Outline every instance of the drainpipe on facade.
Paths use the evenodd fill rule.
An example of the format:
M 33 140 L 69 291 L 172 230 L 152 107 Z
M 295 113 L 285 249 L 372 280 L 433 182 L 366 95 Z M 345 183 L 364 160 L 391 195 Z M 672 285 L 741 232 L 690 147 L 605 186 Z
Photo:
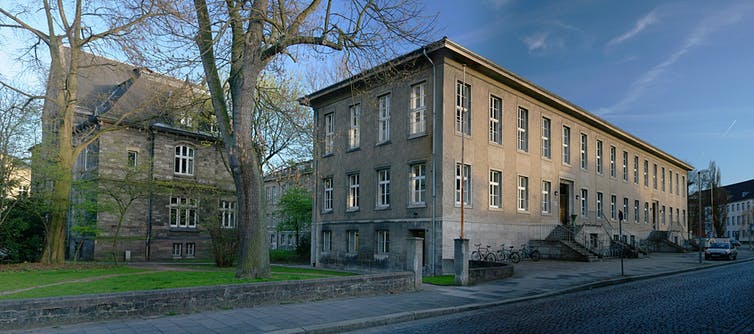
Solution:
M 432 140 L 431 144 L 432 148 L 431 156 L 432 166 L 432 207 L 431 212 L 432 236 L 431 240 L 432 244 L 431 259 L 430 265 L 432 274 L 436 274 L 435 268 L 436 248 L 436 171 L 436 140 L 437 136 L 435 135 L 436 125 L 436 66 L 432 60 L 428 55 L 425 48 L 421 51 L 432 66 L 432 79 L 433 83 L 432 100 Z
M 145 257 L 146 261 L 150 261 L 151 255 L 151 240 L 153 216 L 153 186 L 154 164 L 154 148 L 155 146 L 154 141 L 155 139 L 153 127 L 151 125 L 148 130 L 149 132 L 149 162 L 150 164 L 148 174 L 148 194 L 147 199 L 148 203 L 147 216 L 147 227 L 145 244 L 146 242 Z

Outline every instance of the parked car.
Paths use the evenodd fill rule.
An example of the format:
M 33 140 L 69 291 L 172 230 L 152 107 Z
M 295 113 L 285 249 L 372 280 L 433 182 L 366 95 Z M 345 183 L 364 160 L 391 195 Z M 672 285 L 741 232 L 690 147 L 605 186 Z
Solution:
M 720 259 L 735 260 L 738 253 L 735 246 L 730 242 L 715 242 L 710 244 L 710 247 L 705 250 L 705 260 L 716 259 Z
M 730 239 L 731 244 L 737 248 L 737 247 L 741 247 L 743 245 L 736 239 Z

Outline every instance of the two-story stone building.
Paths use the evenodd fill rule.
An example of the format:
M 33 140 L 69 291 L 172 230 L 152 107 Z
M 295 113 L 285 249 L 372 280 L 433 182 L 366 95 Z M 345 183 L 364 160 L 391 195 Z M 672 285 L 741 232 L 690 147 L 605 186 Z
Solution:
M 315 177 L 316 185 L 314 224 L 312 230 L 313 260 L 317 265 L 382 270 L 403 268 L 405 239 L 411 237 L 424 237 L 425 269 L 428 273 L 452 272 L 453 240 L 463 235 L 471 244 L 519 246 L 529 241 L 545 239 L 562 225 L 588 248 L 606 247 L 614 237 L 637 245 L 654 231 L 662 231 L 673 241 L 686 238 L 686 175 L 692 166 L 461 46 L 445 38 L 364 73 L 308 95 L 300 101 L 314 108 L 316 125 Z M 618 212 L 624 212 L 623 236 L 618 236 Z
M 79 145 L 88 145 L 75 162 L 71 212 L 68 225 L 69 257 L 77 256 L 86 259 L 108 259 L 114 254 L 121 259 L 143 260 L 195 258 L 213 258 L 209 228 L 234 228 L 236 224 L 236 204 L 233 180 L 224 162 L 221 145 L 213 129 L 213 123 L 204 106 L 206 98 L 202 90 L 187 82 L 101 57 L 84 54 L 79 75 L 79 93 L 76 117 L 75 139 Z M 91 133 L 102 132 L 94 141 Z

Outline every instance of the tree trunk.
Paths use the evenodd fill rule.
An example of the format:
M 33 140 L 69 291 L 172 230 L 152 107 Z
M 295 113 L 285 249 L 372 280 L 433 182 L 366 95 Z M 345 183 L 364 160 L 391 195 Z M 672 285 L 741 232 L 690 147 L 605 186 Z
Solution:
M 254 161 L 245 163 L 240 160 L 237 169 L 241 173 L 234 173 L 234 178 L 239 204 L 244 203 L 245 205 L 238 205 L 239 229 L 239 256 L 236 277 L 241 278 L 265 278 L 270 276 L 269 252 L 267 244 L 266 231 L 264 221 L 264 208 L 261 197 L 262 179 L 258 164 Z

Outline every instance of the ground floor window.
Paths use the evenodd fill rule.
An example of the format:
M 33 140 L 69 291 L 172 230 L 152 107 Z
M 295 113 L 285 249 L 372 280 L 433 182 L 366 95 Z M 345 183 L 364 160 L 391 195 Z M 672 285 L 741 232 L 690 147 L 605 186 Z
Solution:
M 385 230 L 378 230 L 377 233 L 377 245 L 376 250 L 377 248 L 377 254 L 385 254 L 389 252 L 389 231 Z
M 186 257 L 193 258 L 191 257 L 195 257 L 195 243 L 186 243 Z
M 179 197 L 172 197 L 169 207 L 170 207 L 170 227 L 187 228 L 197 228 L 197 213 L 198 201 L 195 199 L 191 199 Z
M 323 231 L 322 234 L 322 252 L 330 252 L 332 249 L 332 232 L 330 231 Z
M 183 252 L 181 243 L 173 243 L 172 248 L 172 256 L 175 257 L 182 257 Z
M 359 249 L 359 234 L 358 230 L 350 230 L 348 231 L 347 232 L 347 248 L 346 248 L 348 253 L 357 253 Z

